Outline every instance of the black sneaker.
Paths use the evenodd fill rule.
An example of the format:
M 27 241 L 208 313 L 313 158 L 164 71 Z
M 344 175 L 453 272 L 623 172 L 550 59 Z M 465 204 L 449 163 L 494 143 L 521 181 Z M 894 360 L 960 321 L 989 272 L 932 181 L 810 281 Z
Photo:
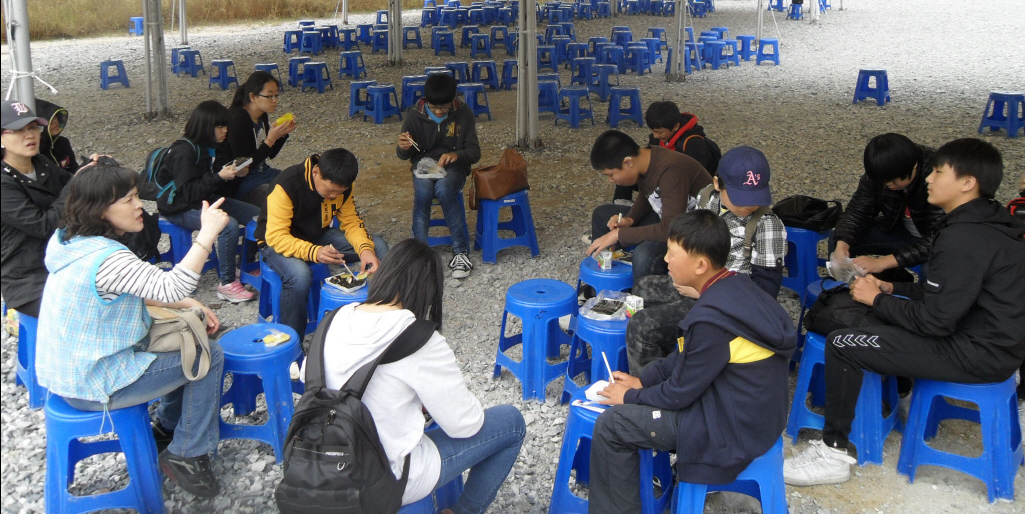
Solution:
M 458 279 L 462 279 L 469 276 L 473 267 L 467 254 L 465 253 L 457 253 L 449 263 L 449 267 L 452 273 L 452 277 Z
M 213 473 L 209 456 L 204 454 L 196 457 L 187 458 L 177 456 L 165 450 L 159 456 L 160 467 L 164 474 L 184 490 L 199 497 L 211 498 L 219 494 L 219 484 Z
M 168 430 L 163 428 L 159 421 L 154 421 L 152 424 L 152 430 L 158 453 L 162 453 L 169 445 L 172 441 L 174 436 L 174 430 Z

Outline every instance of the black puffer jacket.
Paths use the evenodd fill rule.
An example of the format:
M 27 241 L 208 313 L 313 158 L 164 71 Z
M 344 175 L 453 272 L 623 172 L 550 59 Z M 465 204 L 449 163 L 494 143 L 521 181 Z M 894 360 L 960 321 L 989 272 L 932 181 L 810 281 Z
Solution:
M 36 99 L 36 111 L 39 117 L 46 119 L 52 123 L 55 118 L 61 128 L 60 134 L 55 135 L 51 133 L 50 125 L 42 132 L 40 140 L 40 154 L 50 158 L 65 170 L 73 174 L 77 172 L 80 167 L 70 141 L 66 136 L 62 135 L 67 125 L 69 113 L 66 109 L 53 103 Z
M 921 237 L 914 242 L 900 249 L 894 254 L 899 267 L 909 267 L 925 262 L 928 258 L 936 221 L 944 215 L 942 209 L 928 203 L 925 178 L 932 170 L 932 150 L 920 145 L 921 154 L 914 178 L 906 190 L 892 191 L 883 183 L 872 179 L 867 174 L 863 175 L 856 190 L 833 231 L 836 240 L 845 242 L 852 247 L 857 245 L 874 223 L 883 231 L 890 232 L 901 223 L 906 209 L 910 210 L 911 218 Z

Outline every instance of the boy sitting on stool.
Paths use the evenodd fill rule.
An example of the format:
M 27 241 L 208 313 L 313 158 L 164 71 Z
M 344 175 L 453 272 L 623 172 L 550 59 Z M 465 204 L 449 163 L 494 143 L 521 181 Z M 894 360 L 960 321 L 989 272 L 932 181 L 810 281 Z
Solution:
M 786 423 L 788 408 L 788 362 L 796 347 L 797 333 L 788 313 L 746 275 L 724 269 L 732 240 L 726 222 L 710 210 L 697 210 L 675 217 L 669 228 L 667 262 L 674 283 L 701 291 L 699 299 L 680 325 L 683 334 L 674 353 L 645 367 L 639 378 L 620 372 L 613 372 L 615 381 L 598 394 L 606 397 L 602 404 L 616 405 L 599 416 L 594 427 L 590 460 L 589 513 L 641 512 L 638 449 L 677 452 L 677 475 L 681 481 L 710 484 L 730 484 L 751 462 L 775 444 Z

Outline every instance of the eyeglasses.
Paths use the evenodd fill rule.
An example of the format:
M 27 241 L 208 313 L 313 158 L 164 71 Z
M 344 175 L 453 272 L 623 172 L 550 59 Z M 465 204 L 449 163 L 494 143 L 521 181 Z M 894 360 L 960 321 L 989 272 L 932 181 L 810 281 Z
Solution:
M 280 92 L 279 94 L 269 95 L 258 94 L 257 96 L 264 98 L 266 98 L 272 100 L 278 100 L 280 96 Z
M 31 123 L 17 130 L 5 129 L 1 130 L 3 134 L 27 134 L 33 132 L 41 133 L 45 127 L 37 123 Z
M 451 111 L 453 107 L 452 104 L 442 106 L 438 106 L 428 103 L 427 102 L 427 107 L 434 112 L 447 113 Z

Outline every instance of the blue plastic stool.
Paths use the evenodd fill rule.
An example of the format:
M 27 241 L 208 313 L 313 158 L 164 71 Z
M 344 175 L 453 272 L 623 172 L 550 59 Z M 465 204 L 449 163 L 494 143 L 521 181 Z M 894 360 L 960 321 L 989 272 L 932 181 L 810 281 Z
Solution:
M 288 84 L 293 87 L 298 87 L 302 85 L 304 75 L 302 69 L 304 64 L 313 61 L 310 57 L 301 56 L 299 57 L 293 57 L 289 59 L 289 71 Z
M 130 21 L 129 36 L 144 36 L 144 17 L 130 17 Z
M 322 46 L 324 48 L 337 48 L 339 45 L 339 34 L 337 25 L 326 25 L 317 27 L 321 34 Z
M 290 328 L 283 325 L 254 324 L 237 328 L 226 333 L 219 340 L 224 356 L 224 373 L 233 373 L 233 384 L 225 394 L 226 398 L 240 398 L 247 392 L 239 391 L 232 393 L 236 385 L 248 385 L 258 375 L 262 383 L 260 388 L 265 395 L 267 407 L 268 421 L 262 425 L 250 425 L 230 424 L 220 419 L 220 439 L 248 439 L 266 442 L 272 446 L 278 463 L 282 462 L 285 436 L 294 411 L 293 391 L 288 367 L 301 355 L 299 336 Z M 290 340 L 269 348 L 261 342 L 253 342 L 270 334 L 270 327 L 289 334 Z M 249 379 L 234 383 L 234 379 L 242 375 L 250 375 Z M 248 389 L 254 401 L 260 390 Z
M 426 75 L 410 75 L 408 76 L 403 76 L 401 84 L 402 94 L 400 109 L 405 110 L 416 104 L 416 101 L 424 95 L 424 84 L 428 76 Z
M 320 293 L 317 317 L 318 324 L 326 313 L 337 308 L 353 303 L 362 303 L 366 301 L 368 294 L 368 287 L 363 287 L 350 293 L 347 293 L 335 287 L 327 285 L 322 285 L 320 289 Z
M 314 28 L 316 24 L 315 20 L 305 19 L 303 20 L 299 20 L 298 23 L 300 30 Z
M 516 59 L 507 59 L 503 61 L 502 80 L 502 89 L 511 90 L 512 85 L 516 84 L 518 80 L 517 63 Z
M 573 73 L 571 77 L 570 84 L 578 84 L 589 87 L 593 79 L 593 68 L 596 63 L 596 59 L 592 57 L 578 57 L 571 60 Z
M 450 31 L 440 31 L 434 33 L 434 44 L 433 42 L 434 55 L 437 56 L 442 52 L 450 52 L 452 56 L 456 56 L 456 50 L 454 40 L 454 34 Z
M 611 18 L 611 10 L 610 3 L 606 1 L 602 1 L 597 3 L 597 11 L 596 18 Z
M 516 21 L 515 17 L 513 16 L 512 9 L 508 8 L 500 8 L 498 11 L 498 17 L 497 22 L 501 25 L 507 26 L 515 23 Z
M 859 466 L 868 463 L 883 464 L 883 446 L 890 432 L 894 430 L 901 431 L 902 427 L 897 408 L 898 396 L 896 377 L 884 377 L 866 370 L 859 395 L 849 440 L 856 448 Z M 801 427 L 822 430 L 824 426 L 824 417 L 808 409 L 806 397 L 811 392 L 813 405 L 824 406 L 824 368 L 825 336 L 810 331 L 805 338 L 793 401 L 785 433 L 796 443 Z M 889 411 L 889 416 L 883 416 L 884 400 Z
M 375 24 L 388 24 L 388 10 L 376 10 L 376 19 Z
M 177 75 L 179 73 L 181 62 L 182 62 L 180 52 L 184 50 L 188 50 L 191 49 L 191 46 L 186 45 L 184 46 L 176 46 L 171 48 L 171 62 L 170 64 L 172 73 Z
M 456 9 L 441 9 L 441 25 L 445 25 L 452 29 L 458 26 L 458 15 Z
M 428 496 L 411 504 L 402 506 L 397 514 L 435 514 L 446 508 L 452 508 L 458 501 L 463 491 L 463 487 L 462 476 L 460 475 L 448 483 L 439 487 Z M 425 432 L 438 429 L 436 424 L 435 424 Z
M 605 45 L 602 48 L 599 60 L 602 64 L 609 64 L 617 66 L 617 71 L 621 74 L 625 73 L 625 53 L 623 47 L 616 45 Z
M 357 79 L 362 76 L 365 77 L 368 75 L 363 57 L 361 51 L 356 50 L 344 51 L 340 52 L 339 63 L 339 70 L 338 77 L 341 78 L 345 75 L 350 75 L 353 79 Z
M 19 312 L 18 351 L 18 357 L 16 375 L 16 384 L 25 385 L 29 399 L 28 403 L 31 409 L 37 409 L 43 407 L 48 393 L 47 389 L 39 385 L 36 375 L 35 366 L 36 342 L 38 319 Z
M 598 95 L 600 101 L 605 102 L 609 101 L 613 84 L 611 84 L 610 77 L 614 74 L 616 78 L 615 86 L 619 86 L 619 75 L 618 66 L 613 64 L 595 64 L 593 67 L 593 81 L 589 87 L 591 93 Z
M 539 250 L 527 190 L 517 192 L 512 193 L 498 200 L 481 199 L 476 226 L 476 235 L 474 243 L 474 249 L 482 248 L 482 261 L 496 264 L 498 251 L 509 247 L 524 246 L 529 248 L 532 256 L 538 256 Z M 511 207 L 512 219 L 503 222 L 499 222 L 499 212 L 502 207 Z M 514 238 L 499 238 L 499 230 L 506 230 L 514 232 Z
M 465 82 L 457 85 L 457 89 L 458 93 L 462 94 L 466 105 L 470 108 L 473 113 L 475 118 L 481 114 L 486 114 L 490 122 L 492 118 L 487 95 L 484 84 L 480 83 Z
M 475 83 L 480 83 L 490 87 L 491 91 L 500 89 L 499 77 L 494 60 L 487 60 L 485 61 L 474 61 L 472 64 L 471 81 Z
M 474 8 L 469 10 L 468 22 L 473 25 L 485 25 L 485 17 L 484 12 L 482 8 L 478 9 Z
M 476 58 L 478 54 L 483 54 L 488 57 L 492 57 L 491 48 L 491 42 L 490 35 L 486 34 L 471 34 L 471 42 L 470 55 L 471 59 Z
M 758 46 L 756 54 L 756 65 L 760 65 L 762 61 L 772 61 L 777 67 L 780 63 L 779 48 L 779 40 L 776 38 L 764 38 L 758 41 Z M 771 47 L 772 53 L 765 51 Z
M 440 22 L 437 10 L 429 8 L 424 8 L 421 13 L 421 27 L 437 26 Z
M 403 27 L 403 40 L 402 44 L 403 48 L 410 44 L 415 44 L 419 48 L 423 49 L 423 45 L 419 28 L 412 26 Z
M 181 60 L 178 66 L 177 74 L 188 73 L 194 78 L 200 73 L 206 74 L 201 54 L 198 50 L 188 49 L 179 50 L 179 56 Z
M 376 53 L 380 50 L 388 53 L 388 30 L 374 30 L 373 32 L 371 52 Z
M 673 514 L 699 513 L 704 511 L 706 493 L 714 491 L 732 491 L 748 495 L 760 500 L 763 514 L 787 514 L 788 510 L 783 475 L 783 442 L 781 437 L 765 454 L 753 460 L 745 470 L 741 472 L 733 483 L 726 485 L 709 485 L 681 482 L 677 484 L 673 500 Z
M 469 64 L 465 62 L 445 62 L 444 64 L 445 68 L 452 71 L 458 83 L 469 82 L 470 76 L 470 71 Z
M 755 39 L 755 35 L 739 35 L 735 38 L 739 41 L 739 47 L 738 51 L 740 58 L 746 61 L 750 61 L 755 54 L 753 46 Z
M 721 40 L 723 39 L 727 39 L 728 35 L 728 28 L 719 26 L 720 27 L 712 27 L 710 30 L 717 33 L 717 37 Z
M 452 245 L 451 234 L 443 236 L 432 236 L 428 235 L 428 244 L 431 246 L 448 245 Z M 429 222 L 429 227 L 448 227 L 444 218 L 434 218 L 432 217 Z M 459 198 L 459 205 L 464 217 L 465 217 L 465 206 L 462 193 L 460 191 Z M 464 225 L 464 237 L 466 241 L 469 241 L 468 230 Z M 435 205 L 440 207 L 440 203 L 435 197 L 432 202 L 432 209 Z
M 547 384 L 564 374 L 566 369 L 566 362 L 550 364 L 547 359 L 558 358 L 561 345 L 571 345 L 571 337 L 559 327 L 558 318 L 577 312 L 577 298 L 573 288 L 561 281 L 549 279 L 530 279 L 513 285 L 507 290 L 493 377 L 500 376 L 502 367 L 508 369 L 522 383 L 522 396 L 524 400 L 533 399 L 544 401 Z M 510 313 L 522 321 L 522 333 L 510 336 L 506 336 L 506 326 Z M 503 353 L 516 345 L 521 345 L 522 357 L 518 363 Z
M 257 220 L 251 220 L 244 227 L 245 233 L 239 253 L 240 261 L 239 272 L 239 279 L 241 283 L 249 285 L 259 290 L 261 280 L 260 277 L 259 252 L 258 253 L 255 234 L 257 226 Z M 251 261 L 247 261 L 246 257 L 251 251 L 255 251 L 257 258 Z
M 619 46 L 624 47 L 629 43 L 633 41 L 632 35 L 631 31 L 627 30 L 620 30 L 613 33 L 612 41 L 615 46 Z
M 909 477 L 909 483 L 913 482 L 919 465 L 941 466 L 968 474 L 982 480 L 986 485 L 989 502 L 993 504 L 998 498 L 1014 501 L 1014 478 L 1023 459 L 1022 436 L 1017 414 L 1017 400 L 1014 375 L 1002 382 L 989 384 L 965 384 L 919 379 L 915 380 L 908 420 L 897 465 L 897 471 Z M 980 456 L 973 458 L 942 451 L 928 445 L 925 440 L 935 438 L 940 422 L 946 419 L 961 419 L 981 424 L 983 450 Z M 945 398 L 974 403 L 978 410 L 958 406 L 948 403 Z
M 626 71 L 633 71 L 637 72 L 638 76 L 643 76 L 645 71 L 651 73 L 651 54 L 647 43 L 632 43 L 626 48 L 624 60 Z
M 633 267 L 618 261 L 613 261 L 611 270 L 602 270 L 595 258 L 588 256 L 583 259 L 579 267 L 579 276 L 577 286 L 578 294 L 583 284 L 591 285 L 596 291 L 627 291 L 631 289 L 633 284 Z
M 162 261 L 167 261 L 174 265 L 180 262 L 188 252 L 193 244 L 192 231 L 174 224 L 162 217 L 157 221 L 161 232 L 168 235 L 170 244 L 170 249 L 160 256 Z M 217 269 L 218 265 L 218 261 L 216 251 L 210 252 L 208 260 L 202 269 L 204 273 L 211 269 Z
M 355 48 L 359 48 L 359 42 L 357 36 L 357 28 L 344 27 L 339 29 L 339 46 L 345 51 L 349 51 Z
M 723 60 L 736 66 L 740 65 L 739 45 L 737 39 L 722 39 L 719 41 L 725 45 L 720 51 L 720 60 Z
M 640 93 L 640 88 L 636 87 L 617 86 L 611 88 L 609 100 L 609 110 L 608 121 L 611 127 L 616 128 L 620 121 L 627 120 L 636 122 L 639 127 L 644 127 Z M 622 107 L 622 99 L 628 99 L 630 104 L 625 108 Z
M 801 311 L 798 320 L 798 348 L 790 360 L 793 362 L 799 362 L 801 355 L 801 349 L 803 348 L 805 336 L 802 332 L 804 317 L 807 311 L 817 300 L 823 290 L 827 290 L 845 284 L 828 277 L 814 281 L 806 287 L 804 296 L 801 302 Z
M 382 124 L 387 117 L 394 116 L 398 116 L 401 121 L 402 118 L 399 100 L 394 85 L 390 84 L 385 84 L 381 85 L 372 85 L 367 87 L 368 99 L 368 103 L 363 113 L 363 121 L 366 121 L 368 116 L 373 118 L 375 124 Z
M 480 34 L 479 27 L 475 26 L 464 26 L 461 33 L 460 48 L 467 48 L 471 47 L 471 37 L 476 34 Z
M 646 44 L 648 48 L 650 59 L 650 64 L 653 65 L 656 59 L 660 62 L 662 62 L 663 58 L 661 42 L 658 38 L 641 38 L 640 41 Z
M 45 405 L 46 450 L 45 503 L 47 512 L 66 514 L 106 509 L 125 508 L 147 513 L 164 513 L 162 489 L 163 478 L 158 468 L 158 454 L 152 432 L 147 402 L 127 408 L 93 412 L 81 411 L 70 406 L 59 396 L 51 395 Z M 66 490 L 74 481 L 76 463 L 90 456 L 114 452 L 124 453 L 129 477 L 129 484 L 123 490 L 89 496 L 77 496 Z M 112 432 L 117 434 L 118 439 L 84 442 L 79 439 Z
M 591 20 L 593 17 L 593 10 L 591 5 L 586 3 L 580 3 L 576 4 L 577 9 L 577 14 L 578 18 L 582 19 Z
M 508 49 L 508 42 L 509 38 L 508 29 L 506 26 L 492 26 L 490 32 L 491 45 L 494 46 L 502 45 Z
M 281 318 L 281 308 L 280 297 L 282 293 L 282 285 L 281 278 L 276 271 L 261 259 L 260 268 L 260 284 L 257 323 L 277 323 Z M 322 281 L 331 275 L 328 267 L 320 263 L 307 263 L 311 270 L 311 286 L 307 301 L 307 316 L 308 322 L 305 333 L 312 333 L 315 329 L 319 305 L 320 291 Z
M 786 226 L 788 250 L 783 264 L 787 274 L 782 280 L 782 286 L 798 293 L 802 305 L 808 285 L 820 279 L 818 268 L 825 265 L 825 259 L 818 258 L 818 241 L 829 238 L 832 233 L 832 229 L 820 232 Z
M 600 379 L 608 380 L 608 371 L 600 354 L 604 352 L 612 369 L 626 372 L 629 368 L 626 350 L 626 333 L 628 320 L 612 320 L 600 321 L 577 315 L 574 320 L 573 333 L 561 401 L 565 404 L 575 392 L 586 387 L 578 385 L 572 378 L 584 373 L 584 383 L 589 384 Z
M 491 5 L 487 5 L 483 8 L 484 18 L 484 25 L 490 25 L 496 23 L 498 18 L 498 7 Z
M 803 4 L 797 4 L 791 3 L 786 18 L 797 21 L 803 20 Z
M 1019 131 L 1025 130 L 1025 92 L 1003 91 L 992 91 L 989 97 L 982 120 L 979 126 L 978 133 L 982 134 L 985 128 L 995 131 L 1003 128 L 1007 133 L 1008 137 L 1016 138 Z
M 255 63 L 254 66 L 254 71 L 264 71 L 276 76 L 279 83 L 284 83 L 281 78 L 279 66 L 277 63 Z
M 372 32 L 373 28 L 373 24 L 356 24 L 357 36 L 357 40 L 359 43 L 368 45 L 372 44 L 373 39 Z
M 546 27 L 545 34 L 544 38 L 547 44 L 551 44 L 552 38 L 563 35 L 563 27 L 559 24 L 554 24 Z
M 600 58 L 600 48 L 596 45 L 608 43 L 608 38 L 601 36 L 596 36 L 588 38 L 588 56 L 598 58 Z
M 303 68 L 303 81 L 301 91 L 305 91 L 305 87 L 312 87 L 317 89 L 320 94 L 324 93 L 325 87 L 330 87 L 333 91 L 333 86 L 328 68 L 326 62 L 307 62 Z
M 556 48 L 552 45 L 538 45 L 536 50 L 537 54 L 538 70 L 539 71 L 544 68 L 549 68 L 554 72 L 558 72 Z
M 319 55 L 323 50 L 321 35 L 319 31 L 315 29 L 307 29 L 302 31 L 300 42 L 300 53 L 311 53 L 314 55 Z
M 576 484 L 584 486 L 589 484 L 590 451 L 594 425 L 600 413 L 579 407 L 569 406 L 565 430 L 555 479 L 549 513 L 584 513 L 588 511 L 588 501 L 573 494 L 570 488 L 569 480 L 572 472 L 576 470 Z M 639 450 L 641 514 L 663 514 L 672 496 L 673 473 L 670 463 L 668 452 L 654 452 L 650 450 Z M 653 477 L 658 477 L 665 490 L 657 497 L 653 488 Z M 586 401 L 582 387 L 578 392 L 574 393 L 572 399 Z
M 100 81 L 101 89 L 106 90 L 111 83 L 121 83 L 125 88 L 129 88 L 129 80 L 126 73 L 123 60 L 108 60 L 100 63 Z M 110 68 L 114 68 L 117 73 L 114 75 L 110 75 Z
M 538 79 L 538 112 L 550 112 L 557 115 L 559 108 L 558 83 L 553 80 L 542 80 Z
M 767 10 L 774 10 L 778 12 L 784 12 L 785 8 L 783 4 L 783 0 L 769 0 Z
M 573 41 L 567 36 L 554 36 L 551 43 L 555 48 L 554 59 L 557 66 L 562 64 L 568 61 L 568 47 Z
M 577 58 L 584 58 L 589 57 L 589 45 L 586 43 L 582 43 L 572 42 L 567 45 L 565 55 L 563 56 L 565 64 L 573 71 L 576 69 L 573 64 L 573 60 Z
M 711 65 L 711 69 L 716 70 L 724 65 L 728 68 L 729 61 L 724 58 L 726 44 L 723 41 L 717 40 L 705 42 L 707 64 Z
M 559 93 L 560 103 L 562 99 L 566 99 L 566 108 L 559 107 L 556 116 L 555 124 L 557 125 L 559 118 L 568 121 L 571 128 L 579 128 L 582 119 L 590 119 L 593 127 L 594 123 L 593 107 L 590 100 L 588 87 L 581 85 L 571 85 L 561 89 Z M 581 101 L 586 101 L 587 107 L 581 107 Z
M 881 106 L 890 101 L 887 73 L 885 69 L 861 69 L 859 72 L 855 90 L 853 103 L 855 104 L 862 100 L 871 98 L 876 100 L 877 105 Z M 876 79 L 874 85 L 872 83 L 872 78 Z
M 209 76 L 208 90 L 211 84 L 218 84 L 222 90 L 226 90 L 232 82 L 238 87 L 239 84 L 233 60 L 225 59 L 215 59 L 211 61 L 211 72 Z M 214 73 L 216 69 L 216 76 Z
M 675 2 L 668 0 L 663 4 L 663 16 L 670 17 L 675 16 Z
M 707 14 L 707 8 L 705 3 L 701 1 L 690 0 L 688 4 L 688 8 L 690 9 L 692 16 L 699 18 L 704 18 Z

